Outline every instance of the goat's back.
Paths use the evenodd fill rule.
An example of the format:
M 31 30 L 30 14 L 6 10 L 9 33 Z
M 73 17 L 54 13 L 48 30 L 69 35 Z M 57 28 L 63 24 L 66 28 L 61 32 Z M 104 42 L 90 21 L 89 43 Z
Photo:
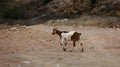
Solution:
M 75 32 L 76 31 L 71 31 L 67 33 L 62 33 L 61 35 L 63 36 L 61 37 L 67 40 L 71 40 L 71 38 Z

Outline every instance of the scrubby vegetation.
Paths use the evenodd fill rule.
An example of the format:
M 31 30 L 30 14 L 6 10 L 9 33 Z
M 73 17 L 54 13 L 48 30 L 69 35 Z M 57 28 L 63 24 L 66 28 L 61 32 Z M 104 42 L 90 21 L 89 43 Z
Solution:
M 99 15 L 116 16 L 120 16 L 120 10 L 119 6 L 120 2 L 119 0 L 108 0 L 110 1 L 106 0 L 34 0 L 36 1 L 30 0 L 2 0 L 0 3 L 0 17 L 6 18 L 21 19 L 21 18 L 23 19 L 30 18 L 34 17 L 39 16 L 47 18 L 47 19 L 52 17 L 53 18 L 72 17 L 75 16 L 85 15 L 83 14 L 87 15 L 91 15 L 89 14 L 95 15 Z
M 31 20 L 36 19 L 34 20 L 39 19 L 46 20 L 55 19 L 72 18 L 77 18 L 85 15 L 94 16 L 92 15 L 101 16 L 106 16 L 115 17 L 119 19 L 120 15 L 120 10 L 119 3 L 120 5 L 120 0 L 1 0 L 0 3 L 0 22 L 2 18 L 3 19 L 7 20 L 9 19 L 16 20 Z
M 4 2 L 0 2 L 0 17 L 6 19 L 26 19 L 32 17 L 31 14 L 32 13 L 33 14 L 32 7 L 29 6 L 29 5 L 18 3 L 20 2 L 12 1 L 2 1 Z M 35 15 L 33 15 L 33 16 L 34 16 Z

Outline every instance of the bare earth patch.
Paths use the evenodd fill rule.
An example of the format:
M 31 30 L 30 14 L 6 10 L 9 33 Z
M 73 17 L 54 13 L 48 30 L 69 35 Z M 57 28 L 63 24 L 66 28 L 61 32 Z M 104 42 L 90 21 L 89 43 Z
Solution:
M 89 27 L 81 27 L 67 26 L 61 25 L 63 26 L 57 26 L 56 27 L 60 29 L 61 30 L 74 30 L 82 33 L 81 40 L 81 41 L 83 44 L 84 48 L 84 52 L 80 52 L 81 48 L 78 42 L 76 48 L 73 52 L 69 52 L 69 50 L 72 46 L 70 41 L 69 44 L 71 45 L 67 45 L 68 49 L 68 51 L 64 52 L 61 47 L 59 43 L 60 43 L 60 40 L 58 36 L 52 36 L 51 31 L 52 33 L 52 30 L 55 26 L 53 26 L 46 25 L 40 24 L 41 25 L 29 26 L 24 29 L 12 30 L 3 30 L 5 29 L 0 30 L 0 67 L 120 67 L 120 29 L 105 28 Z

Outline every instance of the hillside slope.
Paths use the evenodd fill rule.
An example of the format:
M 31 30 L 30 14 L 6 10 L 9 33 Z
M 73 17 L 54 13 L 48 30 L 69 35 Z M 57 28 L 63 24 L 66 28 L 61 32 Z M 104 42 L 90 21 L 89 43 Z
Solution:
M 119 3 L 120 5 L 120 0 L 94 0 L 92 1 L 96 1 L 92 3 L 90 2 L 93 0 L 13 0 L 11 1 L 7 0 L 5 1 L 1 1 L 0 6 L 1 4 L 0 8 L 1 6 L 0 10 L 1 9 L 0 13 L 0 17 L 7 18 L 11 18 L 18 19 L 22 18 L 24 19 L 36 17 L 43 18 L 49 19 L 62 18 L 68 17 L 69 18 L 78 17 L 82 15 L 94 15 L 115 16 L 120 16 L 120 10 Z

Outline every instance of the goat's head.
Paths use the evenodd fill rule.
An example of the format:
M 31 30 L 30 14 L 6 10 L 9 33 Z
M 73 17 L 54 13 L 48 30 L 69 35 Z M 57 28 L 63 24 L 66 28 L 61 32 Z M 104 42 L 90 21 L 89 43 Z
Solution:
M 57 33 L 57 28 L 54 28 L 52 32 L 52 36 L 53 35 Z

